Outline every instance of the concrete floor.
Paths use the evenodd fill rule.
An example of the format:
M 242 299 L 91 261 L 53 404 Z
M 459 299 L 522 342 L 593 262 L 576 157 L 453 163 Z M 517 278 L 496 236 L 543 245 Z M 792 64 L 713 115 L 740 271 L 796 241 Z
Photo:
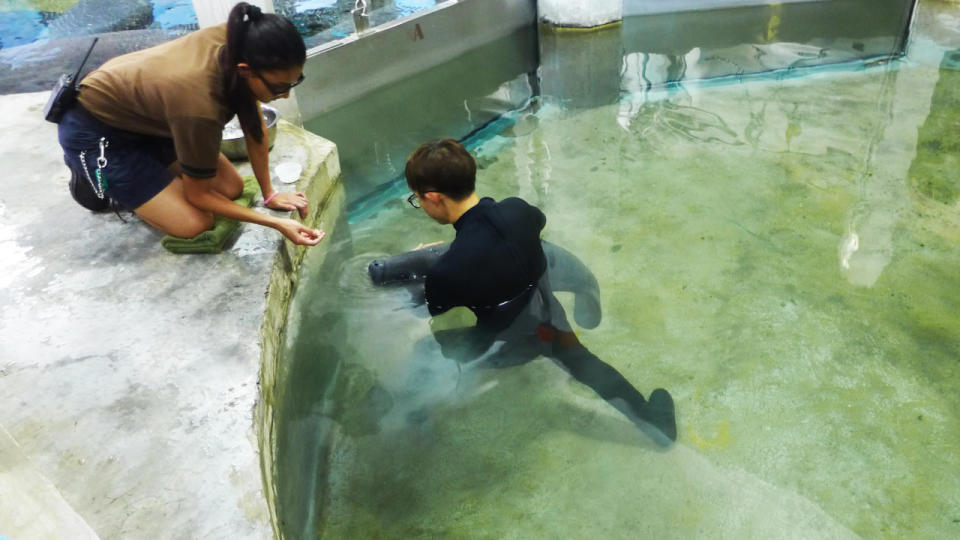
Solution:
M 261 337 L 270 275 L 284 241 L 275 230 L 245 224 L 233 245 L 221 255 L 174 255 L 161 248 L 161 234 L 134 217 L 89 213 L 71 200 L 55 126 L 41 119 L 47 92 L 0 96 L 0 116 L 3 120 L 0 150 L 7 178 L 0 185 L 0 411 L 0 536 L 21 540 L 36 538 L 264 538 L 272 535 L 253 417 L 260 391 Z M 282 124 L 272 159 L 309 159 L 322 152 L 322 161 L 337 159 L 334 145 L 317 137 L 305 151 L 303 131 Z M 311 164 L 307 164 L 303 178 L 311 178 Z

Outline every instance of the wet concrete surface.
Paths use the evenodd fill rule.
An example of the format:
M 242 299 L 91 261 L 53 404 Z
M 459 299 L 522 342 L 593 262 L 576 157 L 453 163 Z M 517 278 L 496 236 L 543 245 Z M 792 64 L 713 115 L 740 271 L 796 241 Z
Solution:
M 78 206 L 70 197 L 55 125 L 43 121 L 41 110 L 48 93 L 5 95 L 0 100 L 0 118 L 4 118 L 0 151 L 6 175 L 0 186 L 0 412 L 0 535 L 12 538 L 263 538 L 272 536 L 253 419 L 261 362 L 261 338 L 270 274 L 284 240 L 277 231 L 244 223 L 236 240 L 220 255 L 174 255 L 161 248 L 161 234 L 131 215 L 93 214 Z M 304 156 L 299 129 L 287 124 L 281 130 L 272 155 Z M 326 154 L 337 158 L 334 145 L 317 138 Z

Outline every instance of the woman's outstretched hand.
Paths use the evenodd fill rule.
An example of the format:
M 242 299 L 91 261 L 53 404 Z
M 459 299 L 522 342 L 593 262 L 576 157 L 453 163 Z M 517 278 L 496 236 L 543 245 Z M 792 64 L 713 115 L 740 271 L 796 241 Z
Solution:
M 266 206 L 271 209 L 278 210 L 298 210 L 301 218 L 306 218 L 308 210 L 308 202 L 305 194 L 301 192 L 291 193 L 277 193 L 269 202 Z
M 275 228 L 281 232 L 293 243 L 299 245 L 313 246 L 318 244 L 325 236 L 325 231 L 318 229 L 314 229 L 307 227 L 295 220 L 291 219 L 280 219 L 277 223 Z

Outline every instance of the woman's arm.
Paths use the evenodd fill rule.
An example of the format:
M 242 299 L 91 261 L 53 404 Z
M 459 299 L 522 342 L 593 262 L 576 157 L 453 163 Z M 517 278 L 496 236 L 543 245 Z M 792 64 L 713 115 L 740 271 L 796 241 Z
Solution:
M 279 210 L 298 210 L 302 219 L 307 216 L 308 208 L 308 202 L 304 193 L 278 193 L 274 195 L 275 191 L 272 186 L 269 169 L 269 143 L 266 123 L 258 102 L 257 107 L 261 124 L 262 139 L 258 142 L 252 137 L 245 133 L 245 140 L 248 156 L 255 176 L 260 186 L 264 201 L 270 201 L 264 206 Z
M 271 227 L 281 232 L 291 241 L 299 245 L 316 245 L 323 239 L 325 232 L 307 227 L 293 219 L 281 218 L 258 212 L 252 209 L 236 204 L 225 196 L 212 188 L 212 182 L 208 179 L 200 179 L 192 177 L 186 174 L 181 174 L 185 197 L 190 204 L 202 210 L 229 218 Z

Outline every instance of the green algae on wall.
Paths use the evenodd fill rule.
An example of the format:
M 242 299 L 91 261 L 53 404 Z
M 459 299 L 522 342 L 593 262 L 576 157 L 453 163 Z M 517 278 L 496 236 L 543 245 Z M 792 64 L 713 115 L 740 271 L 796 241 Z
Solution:
M 300 278 L 299 270 L 308 248 L 284 241 L 272 267 L 268 288 L 264 321 L 260 331 L 261 351 L 260 395 L 254 414 L 260 451 L 263 488 L 276 538 L 283 538 L 278 508 L 277 463 L 277 442 L 278 404 L 283 402 L 284 390 L 288 385 L 288 371 L 283 355 L 287 335 L 290 330 L 289 307 Z M 297 159 L 304 164 L 304 173 L 297 187 L 306 194 L 311 203 L 311 213 L 302 221 L 309 226 L 322 228 L 331 236 L 342 212 L 345 196 L 340 173 L 338 154 L 334 144 L 282 120 L 279 124 L 280 135 L 294 139 L 286 147 L 297 149 Z M 315 257 L 324 257 L 330 246 L 329 238 L 309 250 Z
M 960 194 L 960 130 L 960 49 L 945 53 L 939 79 L 935 88 L 929 115 L 920 129 L 916 156 L 909 171 L 910 184 L 921 194 L 944 204 L 953 204 Z

